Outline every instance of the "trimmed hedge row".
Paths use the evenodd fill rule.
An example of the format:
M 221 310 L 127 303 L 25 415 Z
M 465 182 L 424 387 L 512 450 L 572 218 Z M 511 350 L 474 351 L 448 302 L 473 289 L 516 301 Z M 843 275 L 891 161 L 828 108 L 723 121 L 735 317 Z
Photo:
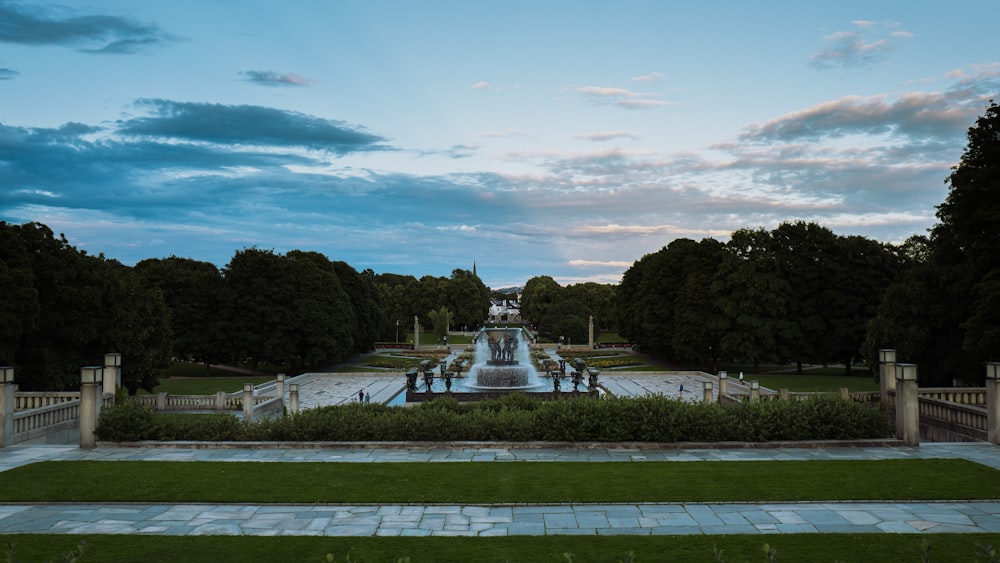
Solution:
M 723 407 L 717 404 L 687 403 L 661 396 L 593 399 L 579 398 L 543 402 L 520 392 L 496 401 L 462 404 L 451 398 L 442 398 L 410 408 L 355 403 L 312 409 L 281 418 L 246 425 L 233 414 L 192 415 L 156 414 L 151 409 L 129 402 L 102 411 L 97 431 L 100 440 L 118 442 L 146 440 L 161 441 L 536 441 L 601 442 L 685 442 L 885 439 L 893 434 L 884 411 L 879 407 L 828 397 L 817 397 L 802 401 L 762 401 Z

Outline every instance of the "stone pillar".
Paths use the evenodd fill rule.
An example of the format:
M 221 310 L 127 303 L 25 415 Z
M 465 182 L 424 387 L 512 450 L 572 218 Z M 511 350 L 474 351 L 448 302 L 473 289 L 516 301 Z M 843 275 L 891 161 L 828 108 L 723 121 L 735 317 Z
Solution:
M 883 407 L 889 408 L 889 392 L 896 390 L 896 372 L 895 368 L 896 360 L 896 350 L 892 349 L 880 349 L 879 354 L 880 396 Z
M 293 414 L 298 413 L 299 409 L 299 391 L 298 384 L 289 384 L 289 412 Z
M 750 381 L 750 400 L 753 401 L 759 400 L 760 396 L 760 387 L 758 381 L 754 380 L 755 381 Z
M 89 366 L 81 369 L 80 416 L 80 447 L 87 449 L 95 448 L 96 438 L 95 432 L 99 414 L 99 389 L 102 385 L 103 373 L 103 368 L 99 366 Z
M 720 371 L 718 375 L 719 381 L 719 396 L 728 395 L 728 377 L 726 371 Z
M 896 393 L 895 405 L 896 411 L 896 435 L 908 446 L 919 446 L 920 439 L 919 430 L 919 414 L 917 368 L 916 364 L 895 363 Z
M 121 386 L 121 353 L 109 353 L 104 355 L 103 386 L 103 393 L 108 394 L 115 395 Z
M 593 315 L 590 315 L 589 318 L 589 345 L 588 343 L 590 349 L 594 349 L 595 344 L 594 333 L 594 326 Z
M 164 392 L 158 392 L 156 398 L 156 410 L 161 412 L 167 410 L 167 406 L 168 392 L 162 391 Z
M 251 383 L 244 383 L 243 392 L 243 412 L 244 422 L 248 425 L 253 419 L 254 398 L 253 393 L 254 385 Z
M 1000 444 L 1000 363 L 996 362 L 991 362 L 987 364 L 987 374 L 985 383 L 986 389 L 986 401 L 987 419 L 988 441 L 994 444 Z
M 16 385 L 14 382 L 14 367 L 10 366 L 2 366 L 0 369 L 0 423 L 2 423 L 2 429 L 0 429 L 0 448 L 7 447 L 13 445 L 13 433 L 14 427 L 13 423 L 16 406 L 16 401 L 15 397 Z
M 276 384 L 277 396 L 283 400 L 285 391 L 285 380 L 286 378 L 284 373 L 279 373 L 276 377 Z
M 840 387 L 842 388 L 839 388 L 840 397 L 844 400 L 850 400 L 849 388 L 845 387 Z
M 714 386 L 712 382 L 703 382 L 703 403 L 711 403 L 713 400 L 713 390 Z
M 788 389 L 786 388 L 780 388 L 779 391 L 779 396 L 780 400 L 786 401 L 790 399 L 790 393 Z
M 215 410 L 226 410 L 226 399 L 227 393 L 224 391 L 217 391 L 215 399 Z
M 414 350 L 418 350 L 420 339 L 420 327 L 418 318 L 415 314 L 414 319 L 414 328 L 413 332 L 414 338 Z

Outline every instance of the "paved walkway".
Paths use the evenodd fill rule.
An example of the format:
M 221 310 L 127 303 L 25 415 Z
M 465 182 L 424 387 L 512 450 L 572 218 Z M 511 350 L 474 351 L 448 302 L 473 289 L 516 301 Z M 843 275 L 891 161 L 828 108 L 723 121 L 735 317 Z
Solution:
M 68 533 L 200 535 L 457 536 L 661 534 L 896 533 L 984 532 L 1000 533 L 1000 502 L 949 502 L 679 503 L 516 505 L 383 505 L 111 504 L 34 504 L 0 505 L 0 533 Z M 288 448 L 101 448 L 85 450 L 70 446 L 16 446 L 0 450 L 0 471 L 42 460 L 144 460 L 295 462 L 311 461 L 368 463 L 373 462 L 540 461 L 736 461 L 769 460 L 962 458 L 1000 469 L 1000 446 L 985 444 L 927 444 L 918 448 L 696 449 L 655 450 L 616 448 L 575 449 L 507 446 L 475 447 L 441 444 L 432 446 L 389 448 L 362 447 Z

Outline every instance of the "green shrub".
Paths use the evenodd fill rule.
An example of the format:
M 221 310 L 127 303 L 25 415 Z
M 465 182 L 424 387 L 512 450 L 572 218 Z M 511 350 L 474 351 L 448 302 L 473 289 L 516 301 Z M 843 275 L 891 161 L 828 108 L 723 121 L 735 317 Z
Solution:
M 247 424 L 232 414 L 190 415 L 152 413 L 151 409 L 127 403 L 103 410 L 97 434 L 104 441 L 160 440 L 165 441 L 457 441 L 676 442 L 843 440 L 890 437 L 889 421 L 881 408 L 824 395 L 803 401 L 755 401 L 724 407 L 717 404 L 687 403 L 663 396 L 586 398 L 569 396 L 555 401 L 542 401 L 520 392 L 496 401 L 461 403 L 453 398 L 441 398 L 409 408 L 354 403 L 312 409 L 278 419 Z
M 126 401 L 117 404 L 110 408 L 102 409 L 95 433 L 100 440 L 118 442 L 123 442 L 155 439 L 156 415 L 152 409 L 137 402 Z

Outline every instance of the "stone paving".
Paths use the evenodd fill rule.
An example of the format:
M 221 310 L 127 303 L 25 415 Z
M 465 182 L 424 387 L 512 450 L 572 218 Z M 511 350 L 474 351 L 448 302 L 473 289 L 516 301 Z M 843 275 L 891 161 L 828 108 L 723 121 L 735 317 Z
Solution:
M 369 393 L 372 403 L 388 403 L 405 388 L 405 377 L 402 373 L 381 375 L 341 373 L 331 374 L 315 373 L 299 382 L 299 406 L 304 409 L 327 405 L 335 405 L 357 402 L 359 389 Z M 610 393 L 617 396 L 637 396 L 657 394 L 690 402 L 701 402 L 703 398 L 703 382 L 713 381 L 713 399 L 718 399 L 718 385 L 713 377 L 684 374 L 671 374 L 625 375 L 605 372 L 600 377 L 600 384 Z M 749 390 L 731 379 L 730 386 L 734 389 Z
M 783 503 L 759 505 L 749 504 L 577 504 L 532 506 L 478 505 L 315 505 L 104 504 L 100 505 L 32 505 L 0 506 L 0 533 L 213 535 L 418 536 L 599 535 L 841 533 L 1000 533 L 1000 502 L 960 503 L 922 503 Z
M 193 535 L 462 536 L 658 534 L 901 533 L 1000 533 L 1000 501 L 976 502 L 885 502 L 695 503 L 512 504 L 474 505 L 300 505 L 108 503 L 88 504 L 32 504 L 0 505 L 0 533 L 70 533 Z M 490 461 L 494 462 L 627 461 L 727 461 L 841 459 L 910 459 L 955 458 L 968 459 L 1000 469 L 1000 445 L 980 444 L 927 444 L 920 447 L 728 449 L 545 448 L 526 445 L 465 446 L 450 444 L 382 448 L 367 446 L 296 448 L 257 447 L 235 448 L 174 447 L 81 449 L 70 446 L 16 446 L 0 450 L 0 471 L 41 460 L 142 460 L 288 462 L 423 462 Z

